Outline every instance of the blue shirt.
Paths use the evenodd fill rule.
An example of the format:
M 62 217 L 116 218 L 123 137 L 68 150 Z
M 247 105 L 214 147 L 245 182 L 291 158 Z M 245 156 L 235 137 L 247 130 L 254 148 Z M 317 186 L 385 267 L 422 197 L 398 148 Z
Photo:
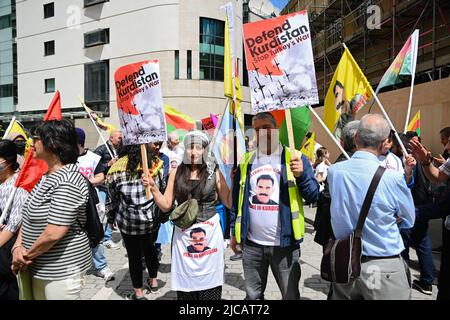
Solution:
M 390 256 L 399 254 L 405 249 L 399 228 L 412 228 L 415 218 L 415 210 L 412 195 L 406 184 L 403 174 L 390 170 L 386 170 L 377 188 L 362 232 L 363 254 L 369 256 Z M 336 239 L 342 239 L 349 235 L 356 227 L 360 211 L 371 181 L 380 163 L 378 159 L 374 154 L 363 151 L 357 151 L 350 160 L 338 163 L 330 167 L 328 173 L 328 179 L 331 197 L 331 223 Z M 399 226 L 396 222 L 397 218 L 401 218 L 402 222 Z

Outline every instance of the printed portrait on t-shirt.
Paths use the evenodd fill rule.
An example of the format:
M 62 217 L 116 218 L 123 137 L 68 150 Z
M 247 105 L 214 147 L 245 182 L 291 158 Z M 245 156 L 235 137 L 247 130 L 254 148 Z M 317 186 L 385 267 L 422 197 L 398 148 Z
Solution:
M 263 174 L 256 178 L 256 190 L 253 191 L 257 194 L 252 197 L 252 204 L 256 204 L 277 205 L 278 203 L 271 199 L 272 194 L 274 193 L 275 181 L 271 175 L 267 174 Z
M 207 245 L 207 241 L 206 232 L 203 228 L 197 227 L 190 231 L 190 239 L 189 241 L 191 245 L 187 246 L 187 251 L 190 253 L 202 253 L 210 249 Z

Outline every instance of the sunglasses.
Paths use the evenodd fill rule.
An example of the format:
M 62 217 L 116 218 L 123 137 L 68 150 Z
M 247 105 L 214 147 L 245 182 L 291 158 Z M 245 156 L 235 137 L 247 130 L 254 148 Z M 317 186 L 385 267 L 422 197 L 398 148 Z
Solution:
M 39 140 L 40 140 L 42 139 L 38 136 L 32 136 L 33 143 L 34 142 L 35 142 Z

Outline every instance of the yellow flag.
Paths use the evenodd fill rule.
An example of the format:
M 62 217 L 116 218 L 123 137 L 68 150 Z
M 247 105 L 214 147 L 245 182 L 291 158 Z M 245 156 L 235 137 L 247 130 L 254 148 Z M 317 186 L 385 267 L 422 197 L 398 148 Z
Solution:
M 106 131 L 110 134 L 114 131 L 116 130 L 115 126 L 111 124 L 104 122 L 93 110 L 86 106 L 86 104 L 82 103 L 83 106 L 85 110 L 88 114 L 94 121 L 98 128 L 99 128 L 102 130 Z
M 236 100 L 230 111 L 235 112 L 240 126 L 243 131 L 244 128 L 244 122 L 243 115 L 240 103 L 243 99 L 243 96 L 239 78 L 237 71 L 237 61 L 234 49 L 234 31 L 233 20 L 234 22 L 233 6 L 231 2 L 228 2 L 224 7 L 226 11 L 225 26 L 225 36 L 224 40 L 225 44 L 224 53 L 224 95 L 232 100 Z M 231 24 L 228 22 L 231 21 Z
M 344 52 L 336 69 L 325 99 L 324 121 L 326 125 L 334 134 L 339 141 L 344 127 L 347 123 L 353 120 L 355 113 L 363 107 L 372 97 L 372 90 L 370 84 L 354 59 L 347 47 L 345 47 Z
M 312 132 L 312 133 L 311 137 L 307 140 L 304 146 L 302 147 L 301 152 L 308 158 L 310 162 L 314 162 L 315 156 L 314 152 L 315 144 L 315 132 Z

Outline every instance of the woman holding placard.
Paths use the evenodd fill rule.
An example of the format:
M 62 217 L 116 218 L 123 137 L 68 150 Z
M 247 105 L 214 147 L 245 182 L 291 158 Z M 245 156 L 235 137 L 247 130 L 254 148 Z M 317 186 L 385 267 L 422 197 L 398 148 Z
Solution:
M 155 202 L 163 212 L 169 211 L 174 201 L 178 202 L 178 207 L 172 212 L 171 218 L 175 225 L 172 246 L 172 290 L 177 291 L 178 300 L 212 300 L 221 298 L 224 273 L 224 241 L 219 216 L 215 211 L 215 206 L 220 199 L 227 207 L 231 206 L 231 193 L 222 174 L 215 169 L 214 165 L 205 160 L 207 153 L 206 149 L 209 143 L 209 139 L 202 131 L 192 130 L 185 135 L 184 142 L 185 150 L 183 162 L 169 177 L 168 185 L 164 195 L 160 192 L 153 178 L 142 177 L 144 186 L 150 186 Z M 174 219 L 175 215 L 179 219 Z

